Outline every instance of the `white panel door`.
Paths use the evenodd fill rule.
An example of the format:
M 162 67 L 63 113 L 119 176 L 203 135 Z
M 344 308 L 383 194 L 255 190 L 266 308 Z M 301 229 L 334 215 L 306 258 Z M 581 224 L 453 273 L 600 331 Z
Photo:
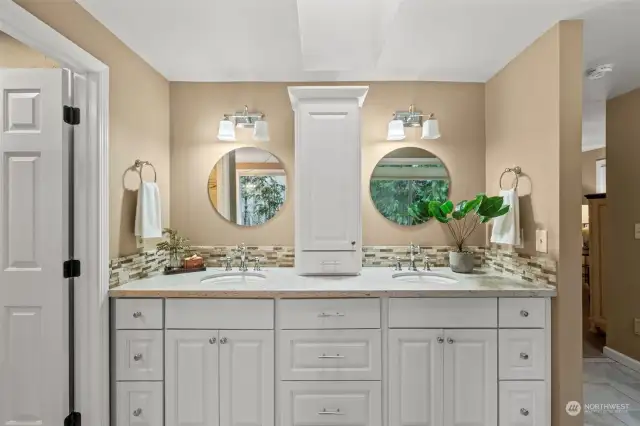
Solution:
M 325 104 L 302 103 L 297 112 L 296 141 L 296 171 L 300 212 L 296 217 L 299 224 L 296 228 L 301 234 L 299 239 L 302 251 L 354 251 L 359 244 L 360 236 L 360 189 L 361 181 L 360 123 L 358 102 L 354 101 Z
M 168 330 L 165 337 L 165 396 L 166 426 L 217 426 L 219 422 L 219 412 L 218 397 L 219 393 L 218 372 L 219 349 L 218 342 L 218 331 L 206 330 Z
M 498 377 L 497 364 L 497 330 L 459 330 L 445 330 L 444 371 L 444 426 L 497 426 Z
M 220 424 L 226 426 L 274 426 L 274 331 L 238 331 L 220 330 Z
M 444 347 L 443 341 L 444 331 L 440 329 L 424 330 L 393 329 L 389 331 L 388 343 L 389 353 L 389 408 L 390 424 L 396 426 L 442 426 L 443 412 L 443 373 L 444 363 L 443 359 Z
M 68 377 L 66 281 L 63 277 L 63 262 L 68 254 L 67 165 L 70 126 L 63 123 L 63 104 L 69 103 L 68 74 L 59 69 L 0 69 L 0 307 L 0 420 L 2 426 L 17 425 L 60 426 L 68 412 Z

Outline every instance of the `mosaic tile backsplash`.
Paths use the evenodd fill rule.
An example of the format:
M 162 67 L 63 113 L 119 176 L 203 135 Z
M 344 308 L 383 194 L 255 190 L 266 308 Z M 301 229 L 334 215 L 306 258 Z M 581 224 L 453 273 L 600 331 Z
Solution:
M 512 275 L 527 281 L 556 284 L 556 262 L 546 257 L 536 257 L 518 253 L 507 247 L 494 246 L 488 248 L 482 247 L 468 247 L 467 250 L 474 252 L 474 259 L 477 267 L 488 266 L 501 273 Z M 154 250 L 110 260 L 110 287 L 115 287 L 136 279 L 143 278 L 162 271 L 167 262 L 165 253 L 158 253 Z M 363 266 L 372 267 L 385 267 L 392 266 L 396 257 L 400 258 L 403 264 L 407 265 L 409 258 L 408 248 L 404 246 L 364 246 L 363 251 Z M 247 254 L 249 258 L 260 257 L 262 266 L 271 267 L 294 267 L 294 248 L 290 246 L 247 246 Z M 223 257 L 232 256 L 234 266 L 239 264 L 239 255 L 233 253 L 233 246 L 193 246 L 193 250 L 204 258 L 207 267 L 224 267 Z M 422 266 L 424 254 L 429 256 L 431 265 L 437 267 L 449 267 L 449 255 L 450 247 L 442 246 L 423 247 L 417 261 Z
M 485 265 L 497 271 L 507 275 L 511 275 L 524 280 L 532 282 L 557 285 L 557 262 L 547 255 L 540 254 L 535 256 L 516 252 L 512 247 L 493 244 L 485 250 Z

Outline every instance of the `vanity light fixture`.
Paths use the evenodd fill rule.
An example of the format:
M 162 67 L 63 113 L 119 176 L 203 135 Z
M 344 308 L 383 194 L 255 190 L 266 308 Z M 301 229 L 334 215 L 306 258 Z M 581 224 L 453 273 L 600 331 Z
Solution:
M 265 115 L 260 112 L 250 112 L 246 104 L 243 111 L 238 112 L 231 114 L 225 114 L 223 120 L 220 121 L 218 136 L 218 139 L 224 141 L 235 141 L 235 127 L 240 128 L 254 128 L 253 139 L 259 141 L 269 141 L 268 124 L 264 119 Z
M 408 111 L 396 111 L 393 115 L 393 120 L 389 121 L 387 140 L 393 141 L 405 139 L 404 127 L 422 127 L 422 139 L 436 139 L 440 137 L 439 127 L 438 122 L 433 113 L 429 114 L 424 114 L 420 111 L 416 111 L 414 106 L 412 103 Z M 422 121 L 424 116 L 427 120 Z

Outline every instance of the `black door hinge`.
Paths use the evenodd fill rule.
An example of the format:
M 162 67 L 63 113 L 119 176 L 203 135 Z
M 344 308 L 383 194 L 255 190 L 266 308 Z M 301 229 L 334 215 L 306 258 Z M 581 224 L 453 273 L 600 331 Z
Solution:
M 64 426 L 81 426 L 81 414 L 78 412 L 72 412 L 66 417 L 64 422 Z
M 63 278 L 73 278 L 80 277 L 81 273 L 81 262 L 75 259 L 71 259 L 63 262 Z
M 80 124 L 80 109 L 76 107 L 64 106 L 63 109 L 63 119 L 65 123 L 72 125 L 76 125 Z

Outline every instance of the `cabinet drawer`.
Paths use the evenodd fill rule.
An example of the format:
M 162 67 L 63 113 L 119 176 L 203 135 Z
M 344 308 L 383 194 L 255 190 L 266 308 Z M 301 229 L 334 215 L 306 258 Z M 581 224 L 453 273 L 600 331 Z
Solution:
M 317 425 L 330 426 L 334 425 L 381 426 L 382 415 L 381 410 L 382 403 L 380 382 L 281 382 L 282 406 L 282 426 L 300 426 Z
M 545 328 L 545 299 L 541 298 L 499 298 L 499 328 Z
M 116 384 L 116 426 L 161 426 L 163 423 L 163 387 L 162 382 L 120 382 Z
M 545 382 L 539 381 L 517 382 L 500 382 L 499 399 L 499 424 L 502 426 L 544 426 L 548 425 L 550 420 L 546 410 L 548 410 L 547 403 L 546 386 Z
M 300 299 L 296 300 L 286 299 L 278 302 L 279 328 L 284 329 L 337 329 L 380 328 L 380 299 Z
M 159 330 L 163 328 L 162 313 L 162 299 L 115 299 L 115 325 L 116 329 L 150 329 Z
M 280 333 L 280 372 L 281 380 L 381 380 L 381 330 L 287 330 Z
M 247 329 L 252 330 L 273 329 L 274 319 L 274 300 L 238 299 L 167 299 L 166 304 L 166 329 Z
M 301 250 L 296 255 L 296 260 L 295 264 L 296 272 L 301 275 L 356 275 L 362 268 L 362 255 L 360 250 L 355 251 L 349 242 L 345 241 L 337 241 L 336 244 L 341 245 L 348 245 L 348 251 L 305 251 Z M 331 224 L 335 227 L 335 223 Z
M 539 329 L 511 329 L 505 330 L 501 329 L 499 332 L 499 378 L 502 380 L 545 380 L 545 369 L 547 352 L 545 342 L 545 330 Z
M 116 333 L 116 380 L 121 381 L 151 381 L 163 379 L 163 335 L 162 331 L 133 330 L 118 330 Z
M 497 299 L 493 298 L 391 298 L 389 304 L 389 328 L 497 328 Z

